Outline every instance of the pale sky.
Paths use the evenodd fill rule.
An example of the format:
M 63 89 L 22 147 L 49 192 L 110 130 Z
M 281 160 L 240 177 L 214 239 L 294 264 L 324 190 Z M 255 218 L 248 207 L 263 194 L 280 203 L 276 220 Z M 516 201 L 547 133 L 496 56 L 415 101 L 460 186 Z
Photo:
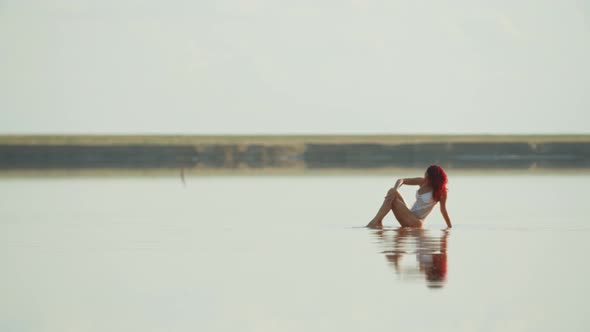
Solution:
M 265 0 L 0 0 L 0 134 L 32 133 L 155 134 L 298 134 L 519 133 L 590 133 L 590 2 L 586 0 L 544 1 L 491 1 L 299 0 L 295 1 Z

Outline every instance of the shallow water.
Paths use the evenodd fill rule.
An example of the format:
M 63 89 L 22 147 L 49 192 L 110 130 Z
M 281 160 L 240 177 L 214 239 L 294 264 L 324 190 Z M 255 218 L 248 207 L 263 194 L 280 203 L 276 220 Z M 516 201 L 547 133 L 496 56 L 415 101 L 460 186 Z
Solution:
M 451 175 L 448 208 L 455 227 L 447 231 L 437 208 L 427 220 L 425 230 L 398 230 L 391 213 L 386 219 L 384 231 L 362 228 L 374 214 L 388 188 L 398 176 L 189 177 L 184 186 L 178 178 L 25 178 L 0 180 L 0 262 L 2 269 L 0 308 L 0 330 L 5 331 L 379 331 L 401 330 L 406 331 L 585 331 L 590 322 L 585 303 L 590 289 L 586 278 L 590 271 L 585 254 L 590 248 L 586 189 L 590 184 L 588 175 Z M 412 188 L 402 188 L 407 202 L 412 201 Z

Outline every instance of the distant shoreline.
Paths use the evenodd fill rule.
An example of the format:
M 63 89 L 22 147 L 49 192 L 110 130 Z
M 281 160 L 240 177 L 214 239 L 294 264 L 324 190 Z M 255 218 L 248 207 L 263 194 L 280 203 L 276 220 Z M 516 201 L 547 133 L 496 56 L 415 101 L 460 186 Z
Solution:
M 384 168 L 395 169 L 424 168 L 431 164 L 438 164 L 449 169 L 523 169 L 527 170 L 548 169 L 590 169 L 590 135 L 390 135 L 238 136 L 122 136 L 75 135 L 67 136 L 33 135 L 10 136 L 0 136 L 0 171 L 51 170 L 125 169 L 129 170 L 180 169 L 204 172 L 221 169 L 239 171 L 248 169 L 263 170 L 317 170 L 343 169 L 373 171 Z
M 413 143 L 469 142 L 480 143 L 492 142 L 496 143 L 505 142 L 528 143 L 567 142 L 590 142 L 590 134 L 569 134 L 563 135 L 549 134 L 522 134 L 506 135 L 484 134 L 450 135 L 441 135 L 437 134 L 429 135 L 424 134 L 410 135 L 334 135 L 327 134 L 323 135 L 0 135 L 0 145 L 127 145 L 131 144 L 170 145 L 217 144 L 285 144 L 332 143 L 341 143 L 345 144 L 358 143 L 390 144 Z

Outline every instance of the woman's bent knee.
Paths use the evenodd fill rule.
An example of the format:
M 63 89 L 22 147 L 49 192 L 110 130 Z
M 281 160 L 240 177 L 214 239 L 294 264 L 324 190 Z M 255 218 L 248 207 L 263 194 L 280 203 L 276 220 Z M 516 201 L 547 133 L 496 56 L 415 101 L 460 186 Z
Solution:
M 386 197 L 393 197 L 398 196 L 400 195 L 398 190 L 394 187 L 390 188 L 387 192 Z

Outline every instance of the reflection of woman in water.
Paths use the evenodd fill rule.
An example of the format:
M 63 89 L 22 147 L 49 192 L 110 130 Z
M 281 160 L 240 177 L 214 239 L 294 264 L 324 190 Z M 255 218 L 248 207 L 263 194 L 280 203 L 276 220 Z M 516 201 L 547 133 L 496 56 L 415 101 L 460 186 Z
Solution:
M 443 230 L 442 237 L 427 233 L 425 229 L 409 228 L 402 228 L 388 231 L 393 232 L 393 242 L 385 232 L 389 230 L 378 230 L 376 234 L 378 238 L 382 241 L 385 248 L 383 252 L 388 261 L 392 264 L 398 274 L 404 275 L 412 279 L 418 277 L 423 274 L 426 278 L 427 286 L 431 288 L 435 288 L 442 287 L 446 280 L 447 272 L 447 243 L 449 234 L 447 230 Z M 409 269 L 400 267 L 400 261 L 404 255 L 415 254 L 418 265 L 418 270 Z
M 446 209 L 447 193 L 446 185 L 448 180 L 445 171 L 439 165 L 431 165 L 426 171 L 423 177 L 398 179 L 394 186 L 388 191 L 383 203 L 375 216 L 366 227 L 373 228 L 381 228 L 383 219 L 387 214 L 391 210 L 402 227 L 422 227 L 425 219 L 437 203 L 440 202 L 440 211 L 448 227 L 452 227 L 451 222 Z M 416 192 L 416 201 L 410 210 L 407 205 L 398 190 L 403 184 L 420 186 Z

